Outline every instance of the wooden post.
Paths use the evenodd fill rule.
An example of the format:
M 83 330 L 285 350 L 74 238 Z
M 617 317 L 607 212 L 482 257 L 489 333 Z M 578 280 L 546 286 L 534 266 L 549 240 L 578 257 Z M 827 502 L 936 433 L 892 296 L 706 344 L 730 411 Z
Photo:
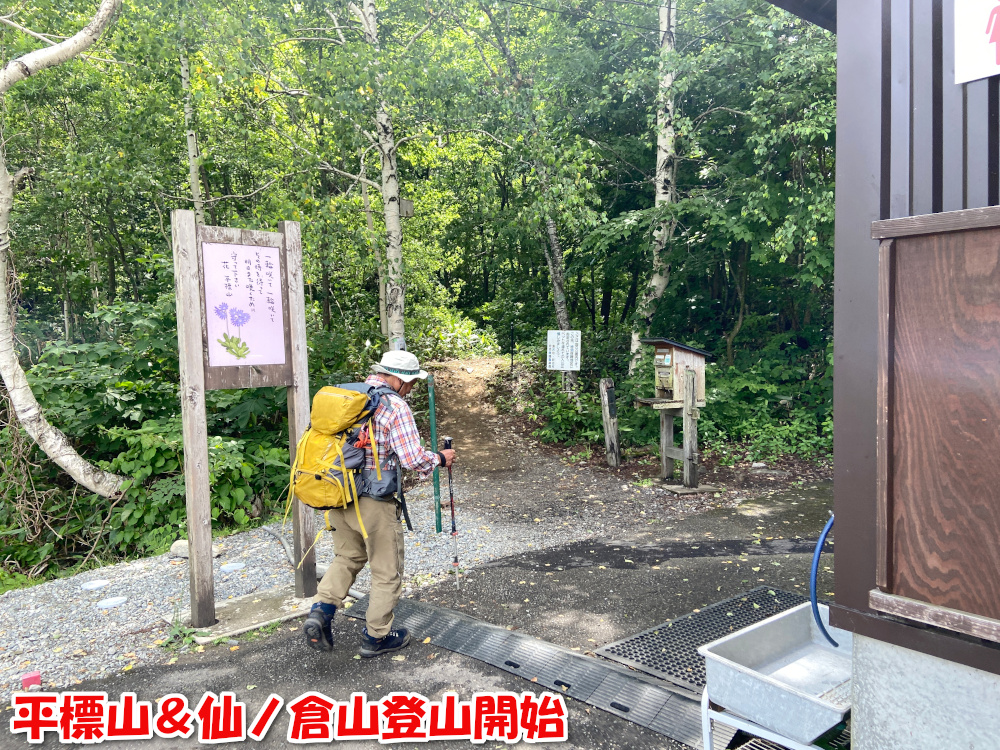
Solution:
M 171 215 L 179 350 L 180 385 L 189 558 L 191 628 L 210 627 L 216 623 L 212 561 L 211 516 L 203 344 L 202 340 L 200 267 L 197 231 L 194 211 L 174 210 Z
M 684 371 L 685 387 L 683 417 L 683 449 L 684 453 L 683 470 L 683 483 L 685 487 L 694 488 L 698 487 L 698 442 L 697 429 L 698 411 L 696 407 L 696 374 L 694 370 L 689 368 Z
M 288 389 L 288 402 L 290 461 L 294 462 L 297 443 L 309 424 L 311 404 L 309 386 L 303 275 L 300 226 L 298 222 L 280 222 L 278 228 L 285 242 L 290 333 L 292 350 L 292 363 L 293 383 Z M 315 596 L 317 589 L 315 549 L 310 549 L 315 534 L 313 512 L 309 507 L 293 499 L 292 505 L 295 569 L 295 596 L 302 598 Z
M 675 466 L 674 459 L 669 456 L 670 451 L 674 450 L 674 417 L 673 410 L 659 410 L 660 422 L 660 444 L 661 466 L 661 478 L 665 480 L 672 478 Z
M 600 390 L 607 463 L 613 468 L 619 468 L 621 461 L 618 422 L 615 391 L 613 379 L 603 378 L 600 382 Z

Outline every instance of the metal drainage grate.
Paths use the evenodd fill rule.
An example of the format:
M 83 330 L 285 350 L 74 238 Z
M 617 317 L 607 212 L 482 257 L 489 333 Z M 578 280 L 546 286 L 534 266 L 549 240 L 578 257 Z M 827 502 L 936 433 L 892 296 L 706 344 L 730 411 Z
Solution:
M 683 616 L 597 650 L 598 655 L 700 694 L 705 687 L 705 673 L 704 658 L 698 654 L 697 648 L 809 600 L 800 594 L 764 587 L 758 587 L 746 593 L 709 606 L 698 612 Z
M 598 708 L 697 749 L 702 747 L 700 704 L 694 699 L 605 661 L 571 652 L 522 633 L 512 632 L 458 613 L 411 600 L 401 599 L 395 611 L 395 622 L 409 628 L 418 639 L 430 637 L 434 645 L 471 657 Z M 720 725 L 715 732 L 715 750 L 725 748 L 736 731 Z M 344 612 L 349 617 L 363 619 L 369 601 L 366 596 Z

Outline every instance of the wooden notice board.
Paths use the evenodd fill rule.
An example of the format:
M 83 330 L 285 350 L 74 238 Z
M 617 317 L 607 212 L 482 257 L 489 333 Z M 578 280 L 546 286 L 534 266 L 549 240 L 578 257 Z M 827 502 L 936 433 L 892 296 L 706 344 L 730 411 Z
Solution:
M 878 571 L 869 604 L 881 612 L 1000 642 L 1000 227 L 953 229 L 954 213 L 913 219 L 875 223 L 881 240 L 879 265 L 878 472 Z
M 173 210 L 171 217 L 175 281 L 188 538 L 192 627 L 208 627 L 215 623 L 210 470 L 205 393 L 213 389 L 287 386 L 290 460 L 294 461 L 297 444 L 309 421 L 310 401 L 300 225 L 296 222 L 280 222 L 277 232 L 198 225 L 193 211 Z M 299 502 L 292 505 L 296 597 L 309 597 L 316 593 L 313 511 Z
M 207 390 L 291 385 L 293 381 L 290 314 L 287 287 L 286 239 L 284 234 L 255 230 L 197 225 L 197 258 L 202 299 L 201 307 L 205 382 Z M 233 323 L 245 320 L 245 324 L 238 328 Z M 270 348 L 260 352 L 262 344 Z

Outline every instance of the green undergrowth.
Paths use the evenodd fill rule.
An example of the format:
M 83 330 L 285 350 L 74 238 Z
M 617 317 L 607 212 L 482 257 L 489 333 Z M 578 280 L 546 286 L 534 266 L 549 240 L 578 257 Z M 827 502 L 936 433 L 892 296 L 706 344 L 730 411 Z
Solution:
M 826 358 L 798 362 L 794 351 L 769 360 L 762 359 L 742 367 L 726 367 L 711 361 L 706 366 L 706 406 L 700 410 L 699 443 L 703 452 L 715 454 L 723 465 L 744 461 L 773 460 L 787 454 L 813 459 L 832 455 L 831 368 Z M 598 385 L 601 377 L 614 378 L 621 445 L 625 447 L 652 447 L 659 451 L 659 417 L 653 409 L 635 406 L 636 399 L 653 395 L 652 360 L 646 353 L 632 376 L 603 367 L 595 357 L 585 357 L 575 391 L 564 392 L 560 374 L 545 371 L 540 349 L 523 351 L 516 361 L 513 376 L 506 367 L 490 381 L 492 396 L 500 411 L 525 417 L 535 426 L 532 434 L 543 442 L 573 445 L 603 446 L 603 426 Z
M 29 383 L 50 421 L 67 435 L 80 455 L 105 470 L 126 478 L 122 497 L 113 501 L 77 487 L 15 425 L 4 400 L 0 399 L 0 591 L 17 588 L 93 565 L 164 553 L 173 541 L 187 536 L 183 438 L 178 396 L 179 381 L 175 305 L 172 294 L 163 294 L 153 302 L 125 302 L 101 308 L 87 318 L 102 338 L 92 342 L 49 342 L 28 372 Z M 206 397 L 211 515 L 214 535 L 235 533 L 284 516 L 289 470 L 287 405 L 285 388 L 266 388 L 207 391 Z M 324 332 L 315 305 L 308 308 L 311 391 L 328 384 L 363 379 L 381 351 L 378 342 Z M 456 311 L 433 309 L 415 305 L 412 344 L 424 359 L 495 353 L 495 339 Z M 420 420 L 427 420 L 426 389 L 419 389 L 413 404 Z M 170 270 L 164 258 L 151 263 L 163 274 Z

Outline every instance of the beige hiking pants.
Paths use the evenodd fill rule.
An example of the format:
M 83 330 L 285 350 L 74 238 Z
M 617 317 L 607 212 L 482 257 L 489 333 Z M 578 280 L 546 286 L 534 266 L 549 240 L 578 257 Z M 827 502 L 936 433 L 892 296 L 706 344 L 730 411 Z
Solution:
M 371 573 L 371 589 L 366 617 L 368 634 L 375 639 L 389 634 L 393 621 L 393 610 L 401 596 L 404 561 L 404 536 L 400 521 L 401 507 L 398 503 L 381 501 L 361 496 L 359 508 L 368 536 L 367 541 L 362 537 L 354 504 L 344 508 L 330 510 L 329 517 L 336 555 L 318 586 L 317 601 L 328 603 L 340 608 L 357 575 L 368 561 Z

